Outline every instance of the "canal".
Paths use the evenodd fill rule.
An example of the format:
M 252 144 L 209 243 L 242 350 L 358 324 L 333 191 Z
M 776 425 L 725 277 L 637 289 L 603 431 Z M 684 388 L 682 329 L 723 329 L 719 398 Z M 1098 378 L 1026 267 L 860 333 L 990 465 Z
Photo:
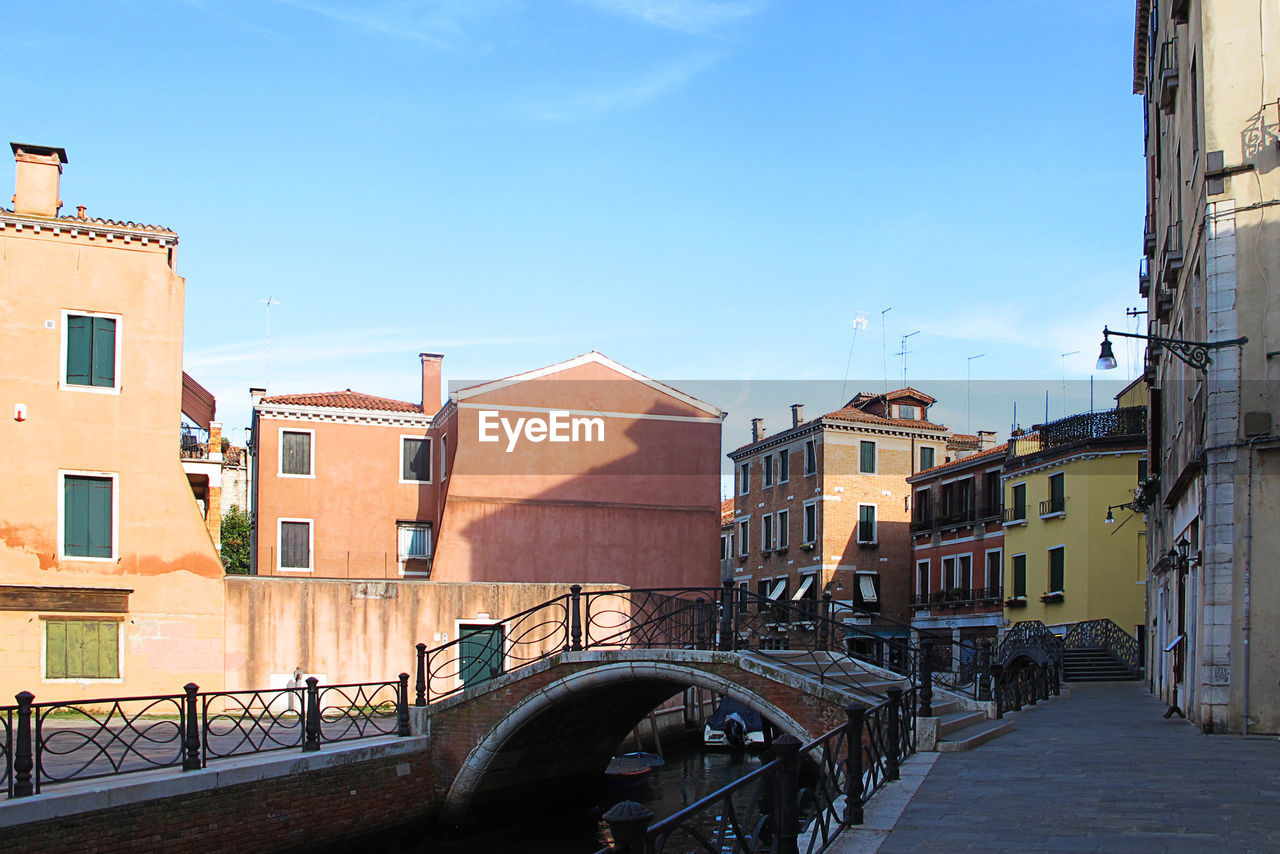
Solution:
M 432 838 L 418 840 L 402 839 L 381 849 L 392 854 L 507 854 L 515 849 L 525 854 L 591 854 L 601 848 L 599 823 L 601 814 L 621 800 L 637 801 L 655 812 L 656 820 L 670 815 L 761 766 L 759 756 L 705 751 L 696 737 L 684 745 L 666 750 L 666 764 L 653 770 L 639 786 L 623 791 L 607 791 L 602 785 L 593 808 L 547 817 L 543 820 L 484 833 L 448 838 L 432 834 Z

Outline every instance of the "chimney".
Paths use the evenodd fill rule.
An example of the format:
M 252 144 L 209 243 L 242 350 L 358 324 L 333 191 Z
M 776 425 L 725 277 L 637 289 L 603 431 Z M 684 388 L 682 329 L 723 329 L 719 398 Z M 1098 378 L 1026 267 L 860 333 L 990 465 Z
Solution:
M 263 398 L 266 394 L 266 388 L 258 387 L 251 387 L 249 390 L 251 397 L 252 405 L 256 405 L 260 403 Z
M 441 407 L 442 368 L 443 354 L 431 353 L 420 353 L 422 372 L 422 409 L 425 414 L 433 414 Z
M 10 143 L 15 159 L 15 192 L 13 198 L 14 213 L 47 217 L 56 217 L 62 202 L 60 198 L 60 177 L 63 164 L 68 163 L 65 149 L 34 145 Z
M 764 420 L 761 418 L 755 418 L 751 420 L 752 434 L 752 441 L 757 442 L 764 438 L 765 434 Z
M 982 451 L 993 447 L 997 444 L 995 431 L 987 431 L 977 430 L 978 440 L 978 450 Z
M 792 426 L 795 427 L 800 425 L 803 421 L 803 411 L 804 405 L 799 403 L 791 405 L 792 421 Z

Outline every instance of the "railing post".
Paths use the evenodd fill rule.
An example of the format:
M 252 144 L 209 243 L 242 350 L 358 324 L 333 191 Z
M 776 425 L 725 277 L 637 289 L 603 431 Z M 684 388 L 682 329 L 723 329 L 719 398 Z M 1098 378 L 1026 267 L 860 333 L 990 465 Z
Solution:
M 612 841 L 611 851 L 629 854 L 645 854 L 645 839 L 649 825 L 654 817 L 654 812 L 634 801 L 622 801 L 612 807 L 601 818 L 607 823 Z
M 976 686 L 976 699 L 980 701 L 988 701 L 992 699 L 992 692 L 989 678 L 992 664 L 992 651 L 990 643 L 981 643 L 978 648 L 978 660 L 977 664 L 978 670 L 975 676 Z
M 13 785 L 13 797 L 22 797 L 34 795 L 32 773 L 34 766 L 32 744 L 32 704 L 35 698 L 31 692 L 23 691 L 16 695 L 18 706 L 17 730 L 13 761 L 14 780 Z
M 582 585 L 575 584 L 570 586 L 570 594 L 569 651 L 582 651 L 581 596 Z
M 321 726 L 318 685 L 318 679 L 313 676 L 305 680 L 307 685 L 306 694 L 304 730 L 305 738 L 302 748 L 304 752 L 318 751 L 320 747 Z
M 933 690 L 932 685 L 932 640 L 922 639 L 919 650 L 919 661 L 918 668 L 920 684 L 920 706 L 919 715 L 923 717 L 929 717 L 933 716 L 932 705 Z
M 845 806 L 843 823 L 847 825 L 860 825 L 864 821 L 863 798 L 863 750 L 862 737 L 864 725 L 865 706 L 857 703 L 852 703 L 844 708 L 847 716 L 846 731 L 846 746 L 847 750 Z
M 408 689 L 409 673 L 400 673 L 399 678 L 397 701 L 397 722 L 398 726 L 397 733 L 399 737 L 406 737 L 411 734 L 409 714 Z
M 1027 674 L 1027 705 L 1032 706 L 1037 705 L 1038 693 L 1038 685 L 1040 678 L 1040 674 L 1043 669 L 1043 665 L 1035 664 Z
M 184 730 L 182 735 L 183 755 L 182 771 L 199 770 L 202 766 L 200 751 L 202 740 L 200 736 L 197 712 L 198 699 L 197 695 L 199 688 L 195 683 L 189 683 L 184 686 L 185 695 L 183 701 L 183 708 Z
M 416 666 L 415 700 L 414 705 L 419 707 L 427 705 L 426 694 L 427 690 L 426 667 L 426 653 L 427 647 L 425 643 L 418 643 L 415 648 L 417 653 Z
M 890 706 L 888 724 L 888 745 L 886 745 L 886 770 L 885 777 L 886 781 L 895 781 L 899 779 L 901 736 L 900 718 L 903 688 L 894 684 L 886 689 Z
M 828 622 L 830 618 L 832 596 L 831 592 L 828 590 L 823 592 L 821 599 L 820 610 L 819 635 L 819 649 L 824 651 L 828 649 L 830 641 L 830 628 Z
M 706 602 L 704 598 L 700 596 L 695 599 L 695 618 L 697 623 L 696 630 L 696 648 L 702 650 L 707 648 L 706 619 L 705 608 Z
M 779 854 L 798 854 L 797 840 L 799 832 L 798 803 L 800 759 L 799 755 L 800 741 L 788 733 L 773 741 L 773 750 L 778 761 L 774 791 L 773 817 L 774 845 L 773 851 Z
M 996 708 L 996 719 L 1002 719 L 1005 710 L 1003 679 L 1003 665 L 997 662 L 992 664 L 991 669 L 992 693 Z
M 718 650 L 729 651 L 733 649 L 734 633 L 734 623 L 736 611 L 736 587 L 731 579 L 726 579 L 722 584 Z

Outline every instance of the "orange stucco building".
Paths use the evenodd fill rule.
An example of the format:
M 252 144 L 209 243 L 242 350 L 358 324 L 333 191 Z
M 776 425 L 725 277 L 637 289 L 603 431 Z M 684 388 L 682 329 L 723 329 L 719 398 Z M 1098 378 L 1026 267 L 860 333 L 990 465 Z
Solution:
M 354 578 L 415 578 L 452 582 L 622 583 L 633 587 L 711 585 L 720 582 L 716 546 L 720 526 L 718 461 L 722 412 L 594 352 L 552 366 L 455 391 L 438 413 L 441 356 L 423 354 L 423 403 L 415 404 L 347 392 L 261 397 L 255 405 L 253 440 L 257 454 L 253 477 L 257 523 L 256 574 Z
M 77 216 L 60 216 L 60 177 L 67 156 L 62 149 L 15 144 L 16 176 L 12 210 L 0 208 L 0 446 L 4 489 L 0 489 L 0 632 L 6 651 L 0 662 L 0 696 L 30 689 L 40 699 L 179 691 L 187 680 L 211 690 L 223 686 L 223 566 L 178 454 L 183 392 L 182 347 L 185 280 L 174 271 L 178 236 L 168 228 Z M 206 479 L 205 507 L 217 496 Z

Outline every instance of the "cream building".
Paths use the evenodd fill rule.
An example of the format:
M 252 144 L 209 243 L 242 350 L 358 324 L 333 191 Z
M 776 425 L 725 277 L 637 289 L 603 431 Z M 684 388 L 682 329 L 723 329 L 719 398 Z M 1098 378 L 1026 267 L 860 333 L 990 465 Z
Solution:
M 1143 96 L 1148 199 L 1139 290 L 1148 301 L 1150 334 L 1189 341 L 1220 342 L 1247 337 L 1247 344 L 1210 349 L 1207 370 L 1185 363 L 1173 346 L 1149 347 L 1145 374 L 1150 390 L 1151 483 L 1146 492 L 1149 500 L 1147 602 L 1149 687 L 1207 731 L 1280 733 L 1280 577 L 1272 570 L 1280 561 L 1280 453 L 1275 422 L 1280 394 L 1280 312 L 1275 295 L 1280 282 L 1280 9 L 1273 2 L 1243 3 L 1232 0 L 1138 0 L 1133 91 Z

